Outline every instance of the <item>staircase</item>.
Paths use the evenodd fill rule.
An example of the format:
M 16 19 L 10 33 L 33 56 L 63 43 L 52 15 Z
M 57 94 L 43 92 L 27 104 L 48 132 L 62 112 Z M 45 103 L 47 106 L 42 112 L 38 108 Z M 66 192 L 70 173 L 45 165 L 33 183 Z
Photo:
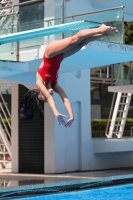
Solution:
M 4 100 L 2 94 L 0 94 L 0 122 L 1 120 L 0 127 L 0 164 L 2 168 L 6 168 L 7 164 L 10 169 L 11 167 L 11 122 L 10 118 L 11 120 L 11 115 L 5 101 Z
M 12 1 L 10 0 L 3 0 L 0 2 L 1 6 L 0 8 L 2 8 L 0 11 L 0 35 L 7 34 L 13 32 L 11 31 L 13 28 L 13 20 L 12 16 L 5 16 L 3 15 L 8 15 L 14 12 L 13 9 L 13 7 L 9 8 L 8 7 L 12 5 Z
M 0 168 L 11 168 L 11 115 L 8 108 L 6 103 L 1 93 L 0 94 Z M 0 3 L 1 7 L 0 8 L 0 35 L 11 33 L 12 33 L 13 25 L 13 20 L 12 16 L 9 15 L 13 13 L 14 13 L 13 7 L 9 8 L 8 7 L 13 5 L 11 0 L 1 0 Z
M 116 100 L 116 103 L 115 101 L 115 97 L 116 93 L 114 93 L 114 95 L 113 99 L 109 116 L 108 123 L 106 129 L 106 133 L 104 134 L 108 137 L 107 138 L 117 137 L 118 138 L 122 138 L 126 121 L 127 116 L 130 104 L 132 94 L 130 93 L 126 93 L 118 92 Z M 114 112 L 113 109 L 113 104 L 114 106 Z M 111 120 L 111 115 L 112 115 L 112 119 Z M 112 113 L 113 110 L 113 114 L 110 113 Z
M 13 8 L 12 7 L 10 8 L 7 7 L 12 6 L 12 1 L 10 0 L 1 0 L 0 3 L 1 6 L 0 9 L 1 7 L 0 12 L 0 16 L 8 14 L 13 13 Z M 4 18 L 5 18 L 5 17 L 4 16 Z

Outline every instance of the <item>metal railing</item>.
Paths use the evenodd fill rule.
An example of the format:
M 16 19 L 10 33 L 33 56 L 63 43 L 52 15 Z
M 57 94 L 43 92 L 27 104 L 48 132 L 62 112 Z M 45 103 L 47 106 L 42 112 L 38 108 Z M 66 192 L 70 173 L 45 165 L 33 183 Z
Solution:
M 11 10 L 11 13 L 7 13 L 0 15 L 0 18 L 12 17 L 16 17 L 16 28 L 18 33 L 19 31 L 19 12 L 14 11 L 14 8 L 17 7 L 28 5 L 35 3 L 42 2 L 44 2 L 44 0 L 31 0 L 33 1 L 29 1 L 13 5 L 0 8 L 0 11 L 4 10 L 8 11 L 8 9 Z M 19 42 L 16 42 L 16 61 L 19 61 Z M 14 24 L 10 25 L 13 26 L 13 25 Z
M 109 129 L 111 122 L 111 120 L 112 116 L 115 103 L 116 97 L 116 92 L 115 94 L 114 92 L 113 97 L 110 110 L 107 123 L 105 133 L 106 137 L 108 134 Z
M 4 169 L 6 163 L 11 161 L 11 115 L 6 103 L 1 93 L 0 96 L 0 118 L 1 122 L 0 127 L 0 164 L 1 164 Z
M 122 9 L 123 11 L 124 7 L 125 6 L 119 6 L 117 7 L 111 8 L 98 10 L 89 12 L 82 13 L 68 16 L 64 17 L 64 19 L 71 18 L 74 20 L 75 17 L 86 15 L 98 13 L 108 11 L 120 9 Z M 55 20 L 59 20 L 63 18 L 50 18 L 52 19 L 45 20 L 45 22 L 49 22 Z
M 118 64 L 111 65 L 99 67 L 93 68 L 91 70 L 91 82 L 96 83 L 102 83 L 107 84 L 105 83 L 112 85 L 126 85 L 133 84 L 133 61 L 129 61 L 131 62 L 121 63 L 121 64 L 123 67 L 124 72 L 122 77 L 120 76 L 121 72 L 121 67 L 118 67 Z
M 98 13 L 102 13 L 106 11 L 116 10 L 118 9 L 122 9 L 123 15 L 123 20 L 124 18 L 124 14 L 123 10 L 124 6 L 120 6 L 112 8 L 98 10 L 84 13 L 77 14 L 68 16 L 64 16 L 64 4 L 65 6 L 64 1 L 66 0 L 61 0 L 61 6 L 60 4 L 61 12 L 61 17 L 57 18 L 53 18 L 45 20 L 44 18 L 44 21 L 46 24 L 47 22 L 49 27 L 50 22 L 54 20 L 54 21 L 57 20 L 61 20 L 61 23 L 64 23 L 65 21 L 65 19 L 67 19 L 71 18 L 72 23 L 74 21 L 76 17 L 81 17 L 87 15 Z M 20 3 L 13 5 L 5 7 L 0 8 L 0 11 L 4 9 L 12 9 L 12 13 L 11 14 L 1 15 L 0 17 L 6 17 L 13 16 L 11 17 L 15 16 L 17 21 L 17 33 L 19 30 L 19 13 L 15 11 L 15 8 L 37 3 L 42 2 L 46 3 L 45 2 L 44 0 L 31 0 L 33 1 L 29 1 L 21 3 Z M 16 61 L 17 61 L 21 60 L 19 58 L 19 54 L 20 46 L 18 41 L 16 44 Z M 62 38 L 64 38 L 64 34 L 62 32 Z M 31 45 L 27 47 L 32 47 L 37 45 L 35 45 L 31 46 Z
M 16 7 L 27 5 L 40 2 L 44 2 L 44 0 L 31 0 L 33 1 L 29 1 L 17 4 L 5 7 L 0 8 L 0 10 L 12 8 L 13 9 Z
M 124 6 L 120 6 L 112 8 L 105 9 L 99 10 L 88 12 L 77 14 L 68 16 L 64 16 L 64 1 L 62 1 L 61 8 L 61 17 L 59 18 L 53 18 L 43 21 L 48 23 L 48 26 L 51 25 L 51 21 L 53 21 L 60 20 L 62 24 L 63 23 L 65 22 L 65 19 L 67 19 L 71 18 L 71 22 L 74 22 L 74 18 L 83 16 L 88 15 L 94 14 L 96 13 L 100 13 L 113 10 L 122 9 L 122 25 L 123 23 L 122 30 L 123 28 L 122 33 L 123 33 L 122 36 L 122 40 L 124 44 Z M 64 38 L 64 33 L 62 33 L 62 38 Z
M 53 18 L 45 20 L 43 21 L 49 24 L 51 21 L 60 20 L 61 20 L 61 23 L 64 23 L 65 19 L 71 19 L 71 21 L 74 21 L 75 18 L 81 16 L 89 15 L 92 14 L 99 13 L 107 11 L 115 10 L 120 9 L 122 9 L 123 17 L 122 16 L 123 23 L 124 25 L 124 12 L 123 10 L 124 6 L 120 6 L 112 8 L 99 10 L 94 11 L 90 12 L 82 13 L 68 16 L 64 16 L 64 0 L 63 0 L 61 6 L 61 17 L 59 18 Z M 19 23 L 19 16 L 18 12 L 15 12 L 14 9 L 15 7 L 19 7 L 28 5 L 41 2 L 44 2 L 44 0 L 31 0 L 33 1 L 29 1 L 17 4 L 14 5 L 1 8 L 0 9 L 0 10 L 7 9 L 12 9 L 12 13 L 3 15 L 0 15 L 0 17 L 4 17 L 15 16 L 17 17 L 17 32 L 19 31 L 18 27 Z M 19 61 L 19 42 L 17 42 L 17 43 L 16 46 L 17 44 L 16 60 Z M 9 138 L 11 139 L 10 137 L 10 133 L 7 132 Z M 114 84 L 114 80 L 110 79 L 110 83 L 112 81 Z M 0 107 L 2 111 L 2 104 L 0 104 Z M 121 32 L 124 32 L 124 27 L 123 25 L 123 31 Z M 123 42 L 124 40 L 124 33 L 123 35 Z M 8 124 L 10 128 L 11 128 L 9 124 Z M 64 35 L 61 36 L 64 37 Z M 96 79 L 95 80 L 96 82 Z M 108 79 L 107 80 L 108 82 Z M 5 129 L 6 131 L 6 128 Z

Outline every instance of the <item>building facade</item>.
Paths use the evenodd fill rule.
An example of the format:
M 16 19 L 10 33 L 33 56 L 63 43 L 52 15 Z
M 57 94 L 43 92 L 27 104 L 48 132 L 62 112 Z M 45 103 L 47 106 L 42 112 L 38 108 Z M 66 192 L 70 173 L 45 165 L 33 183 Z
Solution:
M 59 82 L 62 86 L 70 98 L 75 116 L 75 121 L 72 127 L 69 129 L 59 126 L 48 105 L 44 104 L 44 119 L 43 123 L 39 121 L 38 112 L 34 119 L 29 122 L 25 121 L 22 122 L 18 117 L 18 108 L 23 95 L 30 88 L 35 88 L 35 71 L 37 70 L 47 44 L 54 39 L 61 39 L 62 34 L 60 34 L 31 39 L 17 43 L 11 43 L 4 45 L 3 49 L 4 55 L 2 56 L 4 60 L 8 60 L 19 61 L 18 66 L 24 62 L 26 63 L 25 69 L 29 71 L 19 75 L 6 78 L 12 85 L 12 171 L 24 173 L 61 173 L 73 171 L 79 171 L 96 170 L 123 167 L 129 167 L 133 165 L 132 156 L 132 139 L 129 141 L 117 138 L 110 140 L 106 138 L 94 139 L 92 136 L 91 119 L 100 118 L 108 118 L 109 109 L 112 101 L 112 93 L 108 93 L 108 86 L 130 84 L 129 72 L 132 67 L 128 61 L 132 61 L 131 57 L 128 59 L 120 48 L 119 56 L 108 42 L 118 43 L 116 46 L 123 44 L 124 40 L 123 32 L 124 28 L 123 8 L 121 6 L 122 1 L 94 1 L 85 0 L 81 1 L 73 0 L 68 1 L 52 0 L 50 1 L 42 1 L 32 4 L 16 6 L 14 9 L 15 12 L 19 12 L 19 20 L 16 16 L 12 19 L 14 22 L 14 27 L 13 32 L 29 30 L 39 28 L 46 26 L 57 25 L 62 23 L 62 11 L 64 2 L 64 15 L 69 17 L 64 19 L 64 23 L 71 22 L 74 18 L 74 21 L 87 20 L 93 20 L 97 21 L 118 27 L 119 31 L 118 35 L 110 38 L 106 38 L 98 42 L 92 44 L 85 47 L 71 58 L 65 60 L 62 64 L 59 78 Z M 61 113 L 67 114 L 59 97 L 54 93 L 55 101 Z M 125 17 L 125 20 L 129 21 L 133 18 L 130 7 L 126 2 Z M 22 0 L 18 2 L 14 0 L 12 4 L 27 2 Z M 65 33 L 64 36 L 68 37 L 74 33 Z M 35 102 L 33 102 L 34 109 L 37 110 Z M 93 11 L 106 9 L 106 10 L 98 12 Z M 114 9 L 107 9 L 107 8 L 119 7 Z M 100 51 L 98 45 L 102 46 Z M 132 112 L 128 115 L 132 117 Z M 105 41 L 105 45 L 101 44 Z M 115 54 L 111 54 L 114 50 Z M 92 11 L 94 13 L 88 13 Z M 124 0 L 123 5 L 125 6 Z

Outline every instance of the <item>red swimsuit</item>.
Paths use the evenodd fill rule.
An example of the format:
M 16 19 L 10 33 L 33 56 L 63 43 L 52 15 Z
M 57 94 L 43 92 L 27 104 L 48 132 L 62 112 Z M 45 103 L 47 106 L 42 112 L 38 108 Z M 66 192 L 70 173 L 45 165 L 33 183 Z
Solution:
M 58 77 L 58 71 L 60 67 L 60 63 L 62 62 L 63 58 L 63 54 L 64 53 L 60 54 L 51 58 L 46 58 L 44 55 L 43 60 L 44 58 L 44 63 L 43 67 L 40 68 L 39 67 L 38 72 L 43 79 L 46 85 L 50 82 L 51 82 L 51 85 L 54 86 L 56 85 Z

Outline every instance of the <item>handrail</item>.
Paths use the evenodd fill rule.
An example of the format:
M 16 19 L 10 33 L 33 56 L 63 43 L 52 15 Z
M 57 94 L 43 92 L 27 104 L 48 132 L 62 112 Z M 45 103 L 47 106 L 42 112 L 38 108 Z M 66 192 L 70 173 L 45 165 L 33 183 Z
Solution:
M 105 133 L 106 137 L 108 137 L 108 130 L 110 122 L 111 116 L 112 116 L 113 108 L 115 104 L 116 92 L 115 94 L 114 92 L 113 97 L 111 105 L 111 108 L 109 114 L 107 123 Z
M 14 12 L 16 13 L 11 13 L 4 15 L 0 15 L 0 18 L 4 17 L 8 17 L 9 15 L 9 17 L 13 16 L 18 15 L 18 12 Z
M 10 6 L 0 8 L 0 10 L 4 10 L 5 9 L 17 7 L 17 6 L 21 6 L 29 4 L 36 3 L 42 1 L 43 2 L 45 0 L 31 0 L 33 1 L 29 1 L 17 4 Z
M 94 11 L 83 13 L 77 14 L 64 17 L 65 18 L 69 18 L 76 17 L 84 15 L 97 13 L 107 11 L 119 9 L 123 9 L 125 7 L 123 6 L 119 6 L 117 7 L 110 8 L 99 10 Z M 11 8 L 12 8 L 20 6 L 22 6 L 30 4 L 39 2 L 43 2 L 45 0 L 32 0 L 30 1 L 29 1 L 21 3 L 6 7 L 2 8 L 4 7 L 0 8 L 0 10 Z M 45 20 L 45 22 L 48 22 L 54 20 L 58 20 L 62 18 L 52 18 L 48 20 Z M 5 14 L 4 16 L 6 16 Z
M 0 103 L 0 107 L 3 112 L 4 115 L 10 128 L 11 130 L 11 124 L 9 122 L 5 112 L 2 106 L 2 103 Z
M 0 92 L 0 96 L 2 100 L 2 102 L 3 102 L 7 112 L 8 112 L 8 114 L 11 118 L 11 115 L 5 101 L 1 93 Z
M 2 122 L 8 136 L 11 142 L 11 136 L 8 130 L 6 125 L 6 126 L 1 114 L 0 114 L 0 117 Z M 11 125 L 10 125 L 10 129 L 11 129 Z M 7 118 L 6 118 L 7 119 Z M 8 121 L 8 120 L 7 121 Z
M 123 6 L 119 6 L 117 7 L 111 8 L 99 10 L 89 12 L 77 14 L 64 17 L 64 18 L 68 18 L 77 17 L 83 15 L 92 14 L 96 13 L 103 12 L 111 10 L 122 9 L 125 7 Z M 44 21 L 47 22 L 54 20 L 58 20 L 62 18 L 52 18 Z

